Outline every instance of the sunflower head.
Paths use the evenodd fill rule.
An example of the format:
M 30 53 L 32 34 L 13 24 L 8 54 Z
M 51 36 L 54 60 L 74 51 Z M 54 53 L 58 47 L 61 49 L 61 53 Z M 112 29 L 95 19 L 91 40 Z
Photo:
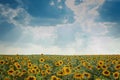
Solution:
M 36 77 L 34 76 L 29 76 L 25 79 L 28 80 L 36 80 Z
M 64 75 L 63 71 L 58 71 L 57 74 L 57 76 L 63 76 Z
M 91 74 L 87 72 L 84 72 L 83 74 L 84 78 L 88 78 L 87 79 L 91 78 Z
M 37 74 L 36 69 L 32 68 L 31 71 L 31 73 L 36 74 L 36 72 Z
M 48 69 L 47 69 L 44 71 L 48 74 L 51 74 L 51 71 Z
M 105 76 L 108 76 L 106 77 L 110 76 L 110 71 L 106 70 L 103 70 L 102 74 Z
M 64 63 L 62 62 L 64 61 L 60 60 L 57 62 L 61 65 Z
M 55 61 L 55 66 L 60 66 L 60 63 L 56 62 Z
M 61 79 L 54 75 L 52 77 L 51 75 L 51 80 L 61 80 Z
M 112 60 L 112 64 L 118 64 L 118 61 L 116 60 Z
M 32 68 L 37 69 L 38 69 L 38 66 L 37 65 L 33 65 Z
M 102 66 L 98 65 L 96 66 L 97 70 L 100 70 L 102 68 L 100 67 Z
M 116 64 L 118 65 L 115 65 L 115 70 L 120 70 L 120 64 Z
M 2 65 L 6 63 L 5 62 L 4 60 L 0 60 L 0 64 Z
M 100 67 L 104 70 L 108 68 L 106 65 L 103 65 Z
M 9 77 L 5 77 L 4 80 L 11 80 Z
M 17 69 L 21 69 L 21 65 L 17 65 L 16 67 Z
M 28 63 L 27 66 L 28 68 L 32 68 L 33 64 L 32 66 L 32 63 Z
M 113 75 L 114 79 L 118 79 L 119 77 L 119 72 L 114 72 Z
M 15 72 L 13 68 L 12 68 L 7 71 L 8 75 L 14 75 Z
M 45 64 L 44 67 L 45 68 L 47 69 L 50 68 L 49 64 Z
M 71 73 L 71 71 L 70 67 L 63 67 L 63 71 L 64 75 L 67 75 Z
M 40 62 L 44 62 L 46 60 L 44 58 L 40 58 L 39 61 Z
M 75 73 L 73 77 L 76 79 L 83 79 L 83 77 L 84 79 L 83 74 L 77 73 Z
M 99 62 L 98 60 L 98 65 L 102 66 L 103 64 L 104 66 L 104 61 L 100 60 Z

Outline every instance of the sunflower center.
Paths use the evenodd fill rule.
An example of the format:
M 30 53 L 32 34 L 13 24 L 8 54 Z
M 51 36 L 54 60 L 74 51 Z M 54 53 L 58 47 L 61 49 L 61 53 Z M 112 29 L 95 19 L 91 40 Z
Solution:
M 85 74 L 86 77 L 88 77 L 88 74 Z
M 108 71 L 105 71 L 105 74 L 108 74 Z
M 118 75 L 116 74 L 113 76 L 118 77 Z
M 34 80 L 34 78 L 30 77 L 29 80 Z

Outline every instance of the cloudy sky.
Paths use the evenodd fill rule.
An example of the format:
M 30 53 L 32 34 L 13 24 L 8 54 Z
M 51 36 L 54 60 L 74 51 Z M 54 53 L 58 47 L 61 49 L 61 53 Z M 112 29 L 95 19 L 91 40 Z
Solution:
M 64 54 L 71 55 L 80 54 L 78 55 L 91 54 L 119 54 L 120 52 L 120 0 L 0 0 L 0 54 L 38 54 L 42 53 L 47 54 L 57 54 L 62 55 Z

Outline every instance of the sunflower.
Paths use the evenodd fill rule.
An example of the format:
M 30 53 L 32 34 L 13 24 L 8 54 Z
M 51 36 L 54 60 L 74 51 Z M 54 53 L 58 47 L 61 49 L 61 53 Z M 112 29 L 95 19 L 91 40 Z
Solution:
M 51 75 L 51 80 L 60 80 L 60 78 L 59 78 L 54 75 L 52 77 Z
M 16 56 L 15 59 L 18 60 L 22 57 L 19 56 Z
M 80 70 L 81 67 L 79 66 L 75 67 L 78 69 L 76 70 Z
M 44 62 L 46 60 L 44 58 L 40 58 L 39 61 L 40 62 Z
M 51 71 L 48 69 L 47 69 L 44 71 L 48 74 L 51 74 Z
M 88 62 L 84 61 L 83 63 L 82 61 L 82 64 L 84 67 L 88 66 Z
M 83 79 L 84 78 L 83 74 L 77 73 L 75 73 L 73 77 L 76 79 Z
M 21 72 L 18 70 L 16 70 L 15 73 L 16 76 L 20 75 Z
M 113 75 L 114 79 L 118 79 L 119 77 L 119 72 L 114 72 Z
M 45 70 L 41 70 L 41 72 L 42 76 L 46 76 L 46 71 Z
M 43 73 L 42 76 L 46 76 L 46 73 Z
M 32 68 L 32 63 L 28 63 L 27 67 L 30 68 Z
M 21 71 L 24 73 L 28 72 L 24 69 Z
M 97 70 L 100 70 L 101 68 L 102 67 L 98 65 L 96 66 Z
M 55 74 L 57 74 L 57 76 L 63 76 L 64 75 L 63 71 L 59 71 Z
M 36 69 L 32 68 L 31 71 L 31 73 L 36 74 Z
M 40 69 L 36 69 L 36 73 L 40 73 Z
M 35 69 L 38 69 L 38 66 L 37 65 L 33 65 L 34 70 Z
M 60 60 L 57 62 L 61 65 L 64 63 L 62 62 L 64 61 Z
M 21 65 L 25 66 L 26 64 L 26 62 L 25 61 L 21 61 Z
M 28 69 L 27 73 L 30 74 L 31 73 L 31 69 Z
M 29 76 L 25 79 L 28 80 L 36 80 L 36 77 L 34 76 Z
M 100 60 L 99 62 L 98 60 L 98 65 L 100 66 L 104 65 L 104 61 Z
M 21 65 L 17 65 L 16 67 L 17 69 L 21 69 Z
M 31 63 L 31 60 L 27 60 L 27 63 Z
M 0 64 L 2 65 L 6 63 L 5 62 L 4 60 L 0 60 Z
M 7 61 L 5 61 L 5 64 L 9 64 L 9 62 Z
M 118 61 L 116 60 L 112 60 L 112 64 L 118 64 Z
M 115 65 L 115 70 L 120 70 L 120 64 L 116 64 L 118 65 Z
M 57 80 L 62 80 L 59 78 L 57 78 Z
M 45 63 L 44 68 L 49 69 L 50 67 L 47 63 L 46 65 Z
M 15 61 L 12 57 L 11 62 L 12 63 L 16 62 Z
M 63 67 L 63 71 L 64 75 L 67 75 L 71 73 L 71 71 L 70 67 Z
M 100 67 L 104 70 L 108 68 L 107 66 L 103 65 Z
M 106 70 L 103 70 L 102 74 L 105 76 L 110 76 L 110 71 Z
M 19 77 L 22 77 L 24 74 L 22 71 L 19 75 Z
M 9 68 L 14 68 L 14 66 L 13 65 L 9 65 Z
M 89 68 L 87 69 L 92 70 L 93 67 L 91 65 L 86 67 Z
M 4 80 L 11 80 L 9 77 L 5 77 Z
M 60 63 L 56 62 L 55 61 L 55 66 L 60 66 Z
M 88 79 L 91 77 L 91 74 L 87 72 L 83 72 L 83 76 Z
M 72 69 L 76 71 L 81 69 L 81 67 L 80 66 L 76 66 L 76 67 Z
M 16 62 L 15 61 L 14 66 L 19 65 L 19 64 L 20 63 Z
M 14 75 L 14 71 L 15 72 L 13 68 L 12 68 L 7 71 L 8 75 Z
M 41 74 L 46 74 L 45 70 L 41 70 Z

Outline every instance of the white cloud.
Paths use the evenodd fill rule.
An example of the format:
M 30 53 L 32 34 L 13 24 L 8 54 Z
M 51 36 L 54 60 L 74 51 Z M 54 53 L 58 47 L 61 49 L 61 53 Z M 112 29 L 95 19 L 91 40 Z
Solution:
M 104 25 L 107 23 L 96 22 L 95 20 L 97 16 L 98 18 L 99 14 L 97 10 L 104 2 L 104 0 L 85 0 L 81 3 L 79 5 L 75 5 L 75 0 L 66 0 L 66 4 L 68 8 L 69 8 L 74 12 L 75 16 L 74 15 L 75 21 L 75 22 L 80 24 L 80 28 L 81 26 L 82 28 L 85 32 L 92 33 L 97 33 L 98 32 L 100 34 L 107 33 L 108 32 L 107 29 L 108 26 Z M 102 30 L 100 31 L 97 30 Z
M 115 39 L 110 37 L 105 36 L 107 37 L 103 36 L 100 36 L 102 37 L 92 37 L 91 40 L 92 40 L 88 46 L 89 47 L 85 50 L 87 51 L 88 49 L 88 52 L 92 52 L 94 54 L 116 54 L 120 52 L 119 48 L 120 46 L 119 40 L 120 40 L 120 39 Z
M 75 5 L 75 0 L 66 0 L 66 4 L 68 8 L 69 8 L 74 12 L 76 21 L 81 22 L 83 22 L 86 18 L 89 19 L 89 18 L 92 19 L 96 18 L 97 15 L 98 17 L 99 13 L 98 14 L 97 10 L 104 2 L 104 0 L 85 0 L 81 3 L 79 5 Z
M 60 5 L 59 4 L 58 9 L 63 9 L 63 7 L 64 6 Z
M 48 39 L 52 39 L 47 43 L 52 43 L 57 42 L 56 40 L 58 37 L 57 31 L 61 31 L 65 34 L 66 31 L 62 31 L 71 28 L 73 28 L 77 30 L 79 28 L 76 26 L 79 26 L 81 30 L 74 33 L 75 35 L 75 40 L 67 45 L 66 44 L 64 48 L 59 48 L 61 47 L 57 45 L 53 45 L 49 47 L 45 47 L 40 44 L 30 43 L 25 43 L 26 46 L 19 47 L 21 46 L 15 47 L 13 46 L 14 44 L 10 46 L 5 47 L 7 46 L 5 44 L 1 44 L 0 47 L 1 51 L 0 52 L 7 53 L 11 53 L 30 54 L 37 54 L 41 53 L 50 54 L 63 54 L 61 55 L 68 54 L 66 55 L 78 54 L 82 55 L 87 54 L 103 54 L 101 53 L 110 54 L 120 52 L 120 50 L 118 49 L 120 46 L 119 41 L 120 39 L 117 40 L 107 36 L 106 35 L 108 31 L 107 29 L 112 23 L 96 22 L 95 20 L 99 15 L 98 11 L 97 10 L 104 2 L 104 0 L 84 0 L 82 4 L 81 2 L 78 6 L 74 4 L 75 0 L 66 0 L 66 6 L 72 10 L 74 12 L 75 16 L 75 22 L 73 23 L 66 23 L 67 21 L 66 19 L 64 22 L 67 24 L 64 24 L 53 26 L 33 26 L 29 25 L 30 19 L 31 21 L 31 16 L 22 8 L 19 7 L 15 9 L 11 9 L 11 8 L 0 5 L 0 10 L 2 15 L 6 17 L 9 23 L 13 23 L 16 26 L 18 26 L 22 28 L 23 35 L 21 35 L 21 37 L 26 35 L 29 34 L 32 36 L 35 41 L 38 41 L 42 39 L 44 40 Z M 17 15 L 18 16 L 20 15 L 24 18 L 21 20 L 23 20 L 22 24 L 18 21 L 14 19 Z M 84 35 L 84 34 L 90 36 L 87 38 L 81 37 Z M 49 4 L 52 6 L 56 4 L 53 1 Z M 72 34 L 71 32 L 70 36 Z M 18 43 L 20 41 L 19 39 Z M 62 6 L 61 8 L 63 8 Z M 16 41 L 15 43 L 17 43 Z
M 56 5 L 55 4 L 54 1 L 51 1 L 50 4 L 52 6 Z
M 21 7 L 17 7 L 16 9 L 11 8 L 6 5 L 4 5 L 0 4 L 0 11 L 1 13 L 0 14 L 4 17 L 5 17 L 8 23 L 11 23 L 15 25 L 15 26 L 19 26 L 19 27 L 24 25 L 24 26 L 29 24 L 30 20 L 31 20 L 31 16 L 26 12 L 28 11 L 26 11 L 22 8 Z M 19 20 L 14 19 L 16 18 L 19 18 Z
M 56 31 L 54 27 L 50 27 L 49 25 L 49 27 L 45 27 L 44 25 L 44 27 L 40 26 L 33 26 L 35 27 L 31 26 L 26 26 L 28 27 L 23 27 L 23 31 L 24 35 L 29 34 L 31 34 L 35 40 L 43 39 L 47 39 L 50 38 L 54 39 L 58 36 L 56 36 Z
M 111 25 L 115 23 L 97 22 L 95 20 L 99 15 L 98 11 L 97 10 L 104 2 L 104 0 L 85 0 L 81 3 L 79 5 L 75 5 L 75 0 L 66 0 L 66 4 L 68 8 L 69 8 L 73 11 L 75 15 L 74 17 L 75 21 L 74 24 L 80 24 L 78 25 L 82 28 L 83 33 L 89 34 L 89 38 L 88 39 L 87 37 L 88 41 L 85 40 L 85 38 L 82 38 L 77 35 L 79 34 L 81 37 L 82 33 L 82 32 L 78 32 L 80 33 L 76 34 L 76 37 L 75 42 L 74 42 L 69 45 L 67 45 L 75 49 L 76 51 L 76 55 L 77 53 L 81 54 L 83 53 L 84 54 L 92 53 L 93 54 L 109 54 L 113 53 L 120 52 L 118 48 L 119 48 L 120 44 L 117 44 L 119 39 L 117 41 L 114 39 L 110 37 L 106 36 L 106 35 L 108 32 L 109 25 Z M 86 45 L 87 45 L 86 47 L 82 47 Z M 106 46 L 105 44 L 106 42 Z
M 58 3 L 62 2 L 60 1 L 62 0 L 57 0 Z

